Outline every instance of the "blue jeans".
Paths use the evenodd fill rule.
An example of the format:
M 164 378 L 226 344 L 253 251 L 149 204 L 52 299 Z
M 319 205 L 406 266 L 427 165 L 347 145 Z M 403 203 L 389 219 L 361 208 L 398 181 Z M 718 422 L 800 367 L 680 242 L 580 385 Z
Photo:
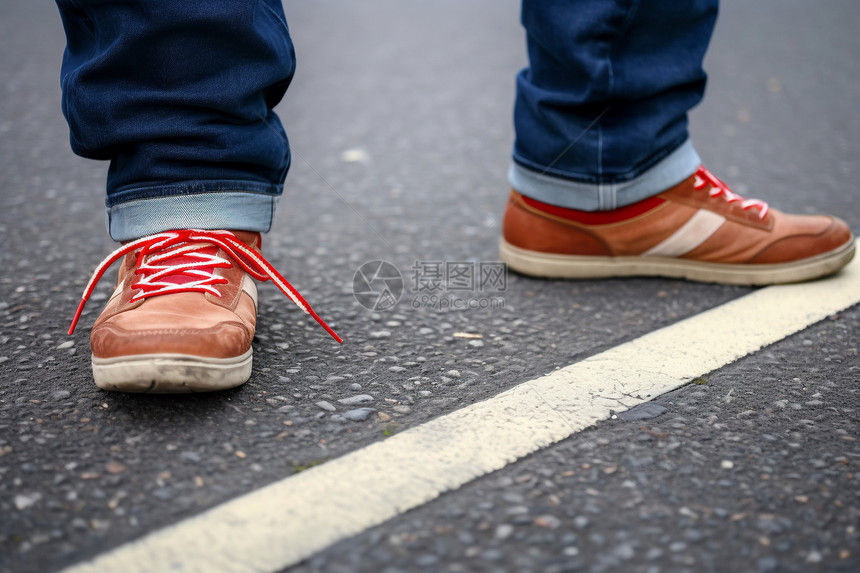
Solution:
M 138 0 L 57 0 L 67 39 L 61 74 L 63 112 L 70 126 L 72 150 L 83 157 L 110 160 L 106 198 L 108 230 L 114 240 L 127 240 L 173 228 L 235 229 L 268 231 L 290 162 L 289 148 L 283 127 L 273 109 L 285 93 L 295 70 L 295 56 L 280 0 Z
M 282 99 L 295 69 L 295 56 L 280 0 L 220 0 L 216 2 L 185 0 L 57 0 L 67 37 L 61 76 L 64 114 L 70 125 L 72 150 L 85 157 L 110 160 L 106 198 L 108 231 L 115 240 L 127 240 L 173 228 L 269 230 L 290 162 L 287 138 L 273 108 Z M 653 195 L 686 178 L 700 162 L 688 140 L 686 114 L 701 99 L 706 78 L 701 65 L 716 15 L 716 0 L 523 0 L 522 20 L 526 29 L 530 66 L 518 75 L 515 123 L 517 136 L 509 176 L 515 189 L 546 202 L 579 209 L 610 209 Z
M 702 99 L 707 78 L 701 66 L 717 15 L 718 0 L 523 0 L 522 19 L 526 31 L 530 66 L 518 75 L 515 114 L 516 139 L 509 179 L 513 187 L 524 194 L 547 203 L 583 210 L 605 210 L 627 205 L 656 194 L 688 178 L 701 162 L 688 138 L 687 112 Z

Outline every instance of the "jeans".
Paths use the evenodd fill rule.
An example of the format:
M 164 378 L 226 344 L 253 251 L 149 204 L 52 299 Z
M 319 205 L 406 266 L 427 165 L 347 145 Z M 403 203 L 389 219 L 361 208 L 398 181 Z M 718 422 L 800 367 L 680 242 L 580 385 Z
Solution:
M 701 162 L 688 138 L 687 112 L 701 100 L 707 79 L 701 65 L 716 20 L 718 0 L 523 0 L 521 21 L 526 29 L 529 67 L 518 74 L 515 116 L 516 140 L 508 179 L 517 191 L 546 203 L 583 210 L 605 210 L 627 205 L 654 195 L 688 178 Z
M 286 134 L 273 108 L 281 100 L 294 74 L 295 56 L 280 0 L 130 0 L 57 0 L 67 39 L 61 74 L 63 112 L 69 124 L 72 151 L 87 158 L 110 160 L 106 199 L 108 231 L 114 240 L 127 240 L 174 228 L 235 229 L 268 232 L 291 159 Z M 687 113 L 702 97 L 706 78 L 701 65 L 716 16 L 716 0 L 523 0 L 522 12 L 530 64 L 517 78 L 517 99 L 514 114 L 516 137 L 509 177 L 514 189 L 544 202 L 586 210 L 611 209 L 651 196 L 693 174 L 700 161 L 687 137 Z
M 289 148 L 283 127 L 273 109 L 285 93 L 295 70 L 295 56 L 280 0 L 135 0 L 57 0 L 67 38 L 61 73 L 63 112 L 70 126 L 72 151 L 87 158 L 111 160 L 107 181 L 107 226 L 112 239 L 123 241 L 174 228 L 234 229 L 268 231 L 290 162 Z

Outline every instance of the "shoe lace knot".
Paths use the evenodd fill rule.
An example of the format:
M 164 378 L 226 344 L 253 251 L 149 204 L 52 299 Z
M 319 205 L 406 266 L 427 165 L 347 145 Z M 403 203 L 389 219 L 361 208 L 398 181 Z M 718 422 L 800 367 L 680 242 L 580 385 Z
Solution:
M 230 268 L 236 264 L 255 279 L 262 281 L 270 280 L 303 311 L 312 316 L 339 344 L 343 340 L 323 321 L 302 296 L 262 255 L 239 239 L 234 233 L 227 231 L 193 230 L 175 230 L 144 237 L 121 246 L 103 260 L 96 268 L 85 289 L 68 333 L 73 333 L 85 305 L 99 281 L 110 266 L 129 253 L 134 252 L 137 280 L 131 286 L 136 291 L 130 301 L 136 301 L 151 297 L 182 292 L 193 292 L 206 293 L 219 298 L 221 294 L 214 286 L 227 283 L 227 279 L 216 274 L 215 270 Z M 229 258 L 218 256 L 219 250 L 223 250 Z
M 703 166 L 699 166 L 695 176 L 694 188 L 700 190 L 710 186 L 709 195 L 714 198 L 721 197 L 730 203 L 740 202 L 740 207 L 744 210 L 748 210 L 755 207 L 758 210 L 760 219 L 764 219 L 769 209 L 768 203 L 758 199 L 747 199 L 735 193 L 722 181 L 715 176 Z

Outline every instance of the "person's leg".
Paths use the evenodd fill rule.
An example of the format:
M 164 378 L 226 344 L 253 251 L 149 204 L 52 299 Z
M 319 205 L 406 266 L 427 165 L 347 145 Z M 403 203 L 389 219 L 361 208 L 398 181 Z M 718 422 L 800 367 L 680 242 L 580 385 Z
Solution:
M 107 186 L 107 222 L 111 237 L 121 242 L 173 228 L 234 229 L 268 232 L 290 161 L 287 139 L 273 108 L 282 98 L 295 70 L 294 52 L 280 0 L 230 0 L 217 2 L 158 0 L 123 2 L 104 0 L 57 0 L 68 40 L 61 73 L 63 111 L 70 125 L 72 150 L 87 158 L 111 160 Z
M 702 64 L 717 15 L 717 0 L 670 2 L 657 0 L 524 0 L 522 8 L 530 65 L 518 75 L 515 114 L 516 139 L 509 179 L 516 190 L 545 202 L 583 210 L 613 209 L 654 195 L 693 174 L 700 162 L 687 133 L 687 112 L 702 99 L 706 79 Z
M 523 0 L 522 19 L 526 30 L 530 66 L 518 75 L 515 114 L 516 139 L 509 179 L 513 189 L 504 220 L 500 254 L 513 270 L 537 276 L 580 278 L 637 275 L 671 276 L 712 282 L 759 284 L 805 280 L 834 272 L 849 262 L 854 252 L 853 236 L 843 221 L 830 217 L 799 217 L 782 214 L 758 200 L 744 200 L 704 169 L 689 139 L 686 113 L 702 99 L 706 77 L 701 65 L 717 15 L 717 0 Z
M 62 68 L 63 110 L 70 124 L 72 149 L 84 157 L 111 160 L 107 184 L 107 220 L 111 237 L 125 244 L 99 265 L 84 294 L 70 330 L 70 335 L 95 284 L 113 262 L 122 260 L 117 287 L 90 333 L 94 379 L 102 389 L 138 392 L 190 392 L 226 389 L 243 383 L 250 377 L 258 295 L 253 280 L 270 280 L 339 340 L 281 275 L 261 256 L 260 233 L 270 229 L 276 200 L 281 193 L 290 158 L 286 135 L 273 109 L 285 93 L 295 67 L 294 54 L 280 0 L 138 0 L 57 0 L 68 40 Z

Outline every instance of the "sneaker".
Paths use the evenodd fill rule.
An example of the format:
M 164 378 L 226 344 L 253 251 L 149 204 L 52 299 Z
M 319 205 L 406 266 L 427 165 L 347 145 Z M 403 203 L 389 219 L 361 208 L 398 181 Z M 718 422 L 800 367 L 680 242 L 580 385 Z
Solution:
M 850 228 L 840 219 L 828 216 L 806 216 L 786 214 L 770 208 L 762 201 L 740 197 L 702 166 L 696 173 L 681 183 L 656 196 L 612 211 L 586 212 L 545 204 L 512 191 L 504 218 L 501 257 L 511 269 L 531 276 L 561 278 L 598 278 L 632 276 L 660 276 L 726 284 L 759 285 L 804 281 L 835 273 L 853 258 L 855 245 Z
M 106 258 L 96 269 L 86 288 L 69 332 L 73 332 L 86 302 L 106 270 L 117 260 L 122 260 L 116 289 L 91 330 L 92 365 L 95 382 L 101 389 L 128 392 L 171 393 L 203 392 L 227 389 L 243 384 L 251 376 L 252 348 L 256 319 L 257 294 L 254 279 L 271 281 L 301 309 L 315 318 L 337 341 L 342 341 L 296 291 L 260 253 L 260 234 L 248 232 L 177 230 L 149 236 L 127 243 Z

